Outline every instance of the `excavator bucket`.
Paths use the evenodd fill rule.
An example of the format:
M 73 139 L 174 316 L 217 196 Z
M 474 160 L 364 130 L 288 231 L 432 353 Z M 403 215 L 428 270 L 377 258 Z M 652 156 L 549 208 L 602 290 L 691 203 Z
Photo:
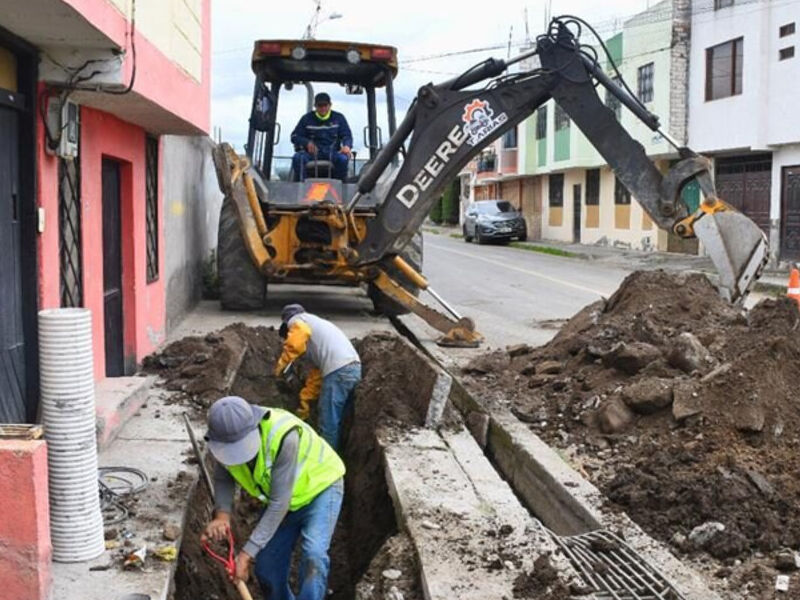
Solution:
M 765 234 L 752 220 L 741 213 L 731 210 L 726 210 L 704 215 L 693 223 L 694 233 L 704 246 L 719 274 L 719 289 L 721 296 L 734 303 L 742 302 L 752 286 L 760 275 L 768 259 L 768 243 Z

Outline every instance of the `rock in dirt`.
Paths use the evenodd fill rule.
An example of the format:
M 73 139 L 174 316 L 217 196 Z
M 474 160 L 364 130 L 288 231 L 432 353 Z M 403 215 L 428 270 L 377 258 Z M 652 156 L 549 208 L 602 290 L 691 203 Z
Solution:
M 535 366 L 535 375 L 548 375 L 557 374 L 562 371 L 562 364 L 558 361 L 543 361 Z
M 749 403 L 734 408 L 733 415 L 734 422 L 736 429 L 743 432 L 758 433 L 764 429 L 765 421 L 765 415 L 761 406 Z
M 632 412 L 620 398 L 613 398 L 599 408 L 596 417 L 599 428 L 604 434 L 614 434 L 623 432 L 632 424 L 634 417 Z
M 698 548 L 705 548 L 713 539 L 716 536 L 725 530 L 725 525 L 719 522 L 711 521 L 695 527 L 690 533 L 688 537 L 689 542 Z
M 180 528 L 176 525 L 172 524 L 166 524 L 162 530 L 162 535 L 165 540 L 170 541 L 176 541 L 180 536 L 181 532 Z
M 675 420 L 679 422 L 702 412 L 701 402 L 693 381 L 681 381 L 674 382 L 672 390 L 673 394 L 672 413 Z
M 695 335 L 689 332 L 683 332 L 677 336 L 668 355 L 668 360 L 669 364 L 682 370 L 687 373 L 691 373 L 695 371 L 704 371 L 713 366 L 713 359 L 710 353 Z
M 664 378 L 646 378 L 638 381 L 624 388 L 621 393 L 626 405 L 633 411 L 640 414 L 652 414 L 669 406 L 673 400 L 673 396 L 672 381 Z
M 642 342 L 620 342 L 611 349 L 608 353 L 603 356 L 603 363 L 608 367 L 613 367 L 620 371 L 629 375 L 634 375 L 651 363 L 662 357 L 661 351 L 656 347 L 650 344 Z
M 783 572 L 793 572 L 800 569 L 800 553 L 797 552 L 790 549 L 786 549 L 778 553 L 775 558 L 775 565 L 777 569 Z
M 513 358 L 524 355 L 529 354 L 533 351 L 533 347 L 526 344 L 517 344 L 519 345 L 508 346 L 505 351 L 508 353 L 509 357 Z

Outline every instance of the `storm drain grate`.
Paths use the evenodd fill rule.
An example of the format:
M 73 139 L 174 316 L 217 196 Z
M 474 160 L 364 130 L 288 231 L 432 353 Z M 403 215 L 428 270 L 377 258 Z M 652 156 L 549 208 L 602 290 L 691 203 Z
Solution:
M 598 599 L 631 600 L 685 600 L 660 572 L 616 535 L 607 531 L 599 530 L 573 536 L 559 536 L 550 532 L 552 537 L 569 559 Z

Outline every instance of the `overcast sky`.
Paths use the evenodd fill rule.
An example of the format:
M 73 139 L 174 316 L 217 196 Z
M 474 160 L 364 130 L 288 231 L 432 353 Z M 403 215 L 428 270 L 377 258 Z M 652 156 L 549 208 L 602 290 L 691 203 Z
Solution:
M 421 85 L 445 80 L 490 56 L 506 58 L 510 36 L 513 56 L 525 40 L 525 13 L 531 38 L 543 32 L 547 1 L 494 0 L 482 4 L 441 0 L 403 0 L 391 3 L 372 0 L 323 0 L 320 23 L 316 32 L 316 39 L 342 40 L 386 44 L 397 47 L 400 66 L 395 83 L 398 123 Z M 255 39 L 300 39 L 316 10 L 314 0 L 269 1 L 219 0 L 212 3 L 212 126 L 221 128 L 223 140 L 232 142 L 240 152 L 246 139 L 254 79 L 249 63 Z M 580 16 L 599 28 L 602 35 L 609 36 L 628 17 L 655 4 L 655 0 L 608 0 L 602 3 L 584 0 L 551 0 L 551 15 L 568 13 Z M 318 85 L 316 91 L 327 91 L 332 95 L 334 108 L 346 115 L 353 130 L 356 151 L 363 147 L 362 130 L 366 122 L 365 96 L 346 96 L 342 87 Z M 281 93 L 278 118 L 283 126 L 278 154 L 291 153 L 288 137 L 305 108 L 305 90 L 298 88 L 289 93 Z M 473 52 L 469 50 L 499 46 L 491 51 Z M 448 53 L 461 53 L 455 56 L 431 58 Z M 341 18 L 325 19 L 336 12 Z M 385 108 L 379 105 L 379 114 L 385 114 Z

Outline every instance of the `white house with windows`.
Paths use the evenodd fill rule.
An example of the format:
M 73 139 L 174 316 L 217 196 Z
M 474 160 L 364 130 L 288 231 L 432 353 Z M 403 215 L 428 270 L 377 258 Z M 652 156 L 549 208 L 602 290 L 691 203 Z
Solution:
M 796 106 L 800 97 L 800 31 L 800 0 L 696 0 L 692 3 L 690 68 L 689 73 L 689 143 L 693 150 L 714 156 L 717 187 L 720 196 L 753 218 L 770 237 L 772 260 L 800 261 L 800 117 Z

